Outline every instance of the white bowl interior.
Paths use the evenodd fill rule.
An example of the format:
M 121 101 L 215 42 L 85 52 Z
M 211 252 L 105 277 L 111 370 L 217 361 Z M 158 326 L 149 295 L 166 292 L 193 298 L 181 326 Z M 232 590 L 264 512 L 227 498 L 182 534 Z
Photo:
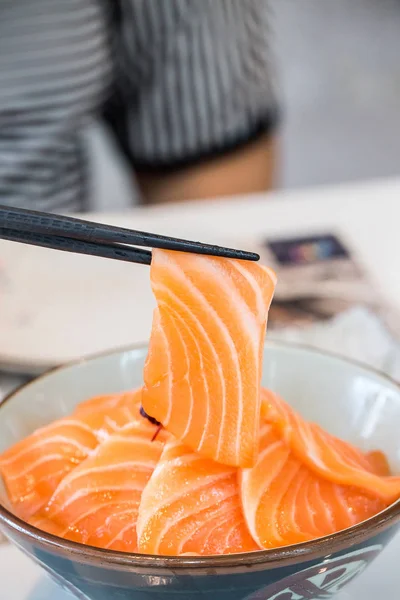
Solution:
M 278 392 L 307 419 L 317 422 L 330 432 L 359 446 L 363 449 L 381 449 L 386 453 L 394 472 L 400 473 L 400 389 L 384 377 L 358 365 L 315 351 L 277 343 L 267 343 L 265 350 L 263 384 Z M 85 361 L 56 371 L 40 378 L 20 390 L 0 408 L 0 452 L 29 434 L 35 429 L 71 412 L 78 403 L 93 396 L 127 390 L 141 385 L 146 348 L 118 352 Z M 0 500 L 6 500 L 0 488 Z

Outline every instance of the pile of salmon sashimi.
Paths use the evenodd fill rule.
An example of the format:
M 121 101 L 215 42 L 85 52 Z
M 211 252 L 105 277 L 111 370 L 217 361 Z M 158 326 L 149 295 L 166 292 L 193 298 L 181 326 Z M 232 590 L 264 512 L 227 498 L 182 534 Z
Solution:
M 391 476 L 384 455 L 378 451 L 367 454 L 306 421 L 272 391 L 260 388 L 263 350 L 268 312 L 277 280 L 273 271 L 256 263 L 155 250 L 151 268 L 151 284 L 157 301 L 142 389 L 90 399 L 77 407 L 73 413 L 38 430 L 0 455 L 0 470 L 13 512 L 30 524 L 59 537 L 100 548 L 157 555 L 215 555 L 256 551 L 304 542 L 347 528 L 376 514 L 400 497 L 400 477 Z

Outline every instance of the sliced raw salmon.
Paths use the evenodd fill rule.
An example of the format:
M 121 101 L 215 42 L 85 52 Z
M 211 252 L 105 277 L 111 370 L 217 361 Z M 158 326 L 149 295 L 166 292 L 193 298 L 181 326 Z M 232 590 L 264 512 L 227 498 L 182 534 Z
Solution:
M 255 263 L 158 250 L 154 250 L 151 269 L 151 282 L 157 304 L 144 376 L 143 405 L 146 412 L 160 422 L 175 436 L 192 449 L 207 457 L 227 465 L 249 467 L 255 462 L 257 451 L 257 443 L 260 421 L 260 383 L 263 349 L 268 312 L 276 282 L 275 274 L 269 269 Z
M 354 525 L 370 517 L 385 508 L 389 504 L 373 494 L 352 486 L 341 486 L 319 476 L 299 460 L 273 424 L 264 423 L 261 428 L 260 451 L 256 465 L 251 469 L 242 470 L 239 477 L 243 509 L 247 524 L 255 541 L 263 548 L 271 548 L 299 543 L 327 535 Z
M 141 397 L 141 389 L 130 390 L 125 392 L 96 396 L 80 403 L 75 409 L 73 413 L 74 415 L 97 414 L 106 414 L 110 411 L 112 411 L 117 408 L 122 408 L 126 407 L 131 410 L 136 410 L 136 406 L 140 405 Z
M 90 455 L 98 445 L 113 433 L 139 415 L 140 390 L 127 394 L 115 395 L 92 400 L 77 408 L 72 416 L 61 419 L 41 428 L 6 451 L 0 457 L 0 474 L 4 481 L 12 507 L 16 514 L 27 520 L 45 506 L 63 477 Z
M 94 546 L 116 550 L 133 552 L 137 550 L 136 523 L 139 504 L 142 492 L 159 460 L 165 441 L 169 435 L 164 429 L 153 439 L 158 428 L 142 417 L 138 418 L 121 429 L 100 445 L 96 451 L 65 477 L 59 485 L 40 518 L 35 518 L 32 524 L 70 540 Z
M 57 523 L 49 519 L 40 511 L 33 516 L 28 520 L 29 524 L 41 530 L 56 536 L 58 537 L 62 537 L 63 527 Z
M 374 451 L 367 452 L 366 455 L 370 466 L 370 470 L 374 473 L 381 476 L 390 476 L 391 473 L 388 460 L 384 453 L 378 450 L 372 450 Z
M 236 468 L 220 464 L 204 457 L 175 440 L 167 443 L 162 454 L 160 461 L 142 495 L 137 526 L 139 552 L 166 555 L 212 555 L 253 551 L 259 549 L 248 531 L 241 508 Z
M 262 416 L 264 420 L 278 427 L 282 437 L 287 443 L 297 458 L 317 474 L 330 481 L 339 484 L 358 487 L 364 489 L 390 503 L 396 500 L 400 495 L 400 477 L 390 477 L 381 475 L 388 475 L 388 464 L 383 454 L 377 451 L 370 453 L 365 453 L 346 442 L 337 438 L 325 431 L 318 425 L 305 420 L 276 394 L 268 390 L 263 389 L 261 393 L 262 397 Z

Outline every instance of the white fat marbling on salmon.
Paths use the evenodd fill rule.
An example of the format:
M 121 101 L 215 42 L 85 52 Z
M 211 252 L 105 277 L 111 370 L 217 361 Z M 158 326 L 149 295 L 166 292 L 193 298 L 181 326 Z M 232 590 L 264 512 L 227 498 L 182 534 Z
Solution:
M 60 535 L 72 540 L 97 546 L 129 551 L 136 551 L 136 521 L 141 495 L 161 455 L 165 439 L 170 436 L 163 430 L 157 439 L 152 441 L 157 428 L 142 417 L 138 417 L 112 435 L 92 454 L 75 469 L 64 478 L 57 488 L 44 511 L 47 522 L 60 530 Z
M 235 466 L 250 466 L 254 460 L 259 427 L 260 386 L 262 353 L 268 309 L 272 298 L 275 280 L 268 271 L 253 263 L 156 250 L 153 255 L 151 271 L 152 286 L 158 305 L 144 378 L 143 405 L 146 411 L 162 423 L 172 433 L 192 448 L 217 461 Z M 173 384 L 168 387 L 162 379 L 167 363 L 159 330 L 164 332 L 168 345 Z M 196 396 L 190 393 L 191 384 L 196 387 Z M 179 373 L 179 378 L 174 380 L 173 372 Z M 190 366 L 183 375 L 184 364 Z M 157 374 L 157 361 L 161 371 Z
M 219 315 L 197 287 L 192 283 L 179 267 L 174 264 L 169 265 L 170 272 L 173 272 L 175 278 L 184 282 L 185 286 L 192 294 L 196 302 L 212 319 L 218 330 L 221 332 L 235 369 L 238 379 L 236 392 L 238 396 L 238 405 L 240 408 L 243 401 L 242 392 L 242 383 L 240 367 L 237 350 L 234 342 L 227 326 Z M 222 444 L 232 443 L 232 438 L 227 442 L 223 431 L 226 418 L 226 389 L 222 399 L 222 404 L 221 427 L 219 437 L 219 444 L 216 457 L 220 457 L 221 448 Z M 216 351 L 216 365 L 218 365 L 219 371 L 224 371 L 220 367 L 220 357 Z M 225 382 L 226 378 L 224 374 L 221 377 L 221 381 Z M 235 436 L 234 443 L 237 444 L 237 436 Z M 188 307 L 193 316 L 194 312 Z
M 159 462 L 142 494 L 137 524 L 138 548 L 140 552 L 176 555 L 191 553 L 200 554 L 218 554 L 258 548 L 247 531 L 241 509 L 236 469 L 215 462 L 191 451 L 177 440 L 172 440 L 166 444 Z
M 166 296 L 172 298 L 176 304 L 184 314 L 190 313 L 191 317 L 195 323 L 202 338 L 207 344 L 209 349 L 213 356 L 214 364 L 217 369 L 222 389 L 222 394 L 225 395 L 225 385 L 224 374 L 214 345 L 205 328 L 195 314 L 187 308 L 187 305 L 183 302 L 165 286 L 157 284 L 155 288 Z M 208 428 L 210 417 L 210 392 L 207 377 L 205 376 L 204 361 L 198 342 L 184 318 L 179 315 L 178 311 L 164 302 L 160 301 L 160 306 L 166 306 L 166 308 L 181 324 L 187 331 L 198 350 L 198 355 L 200 367 L 200 376 L 204 383 L 207 415 L 205 427 L 199 445 L 199 451 L 203 447 L 204 441 L 208 434 Z M 164 423 L 167 428 L 171 416 L 172 408 L 172 401 L 171 382 L 169 388 L 169 412 Z M 187 435 L 192 418 L 191 414 L 183 437 Z M 163 337 L 167 345 L 167 338 L 163 329 Z M 170 361 L 171 359 L 171 354 L 168 348 L 168 355 Z M 191 408 L 193 413 L 193 405 L 191 402 Z

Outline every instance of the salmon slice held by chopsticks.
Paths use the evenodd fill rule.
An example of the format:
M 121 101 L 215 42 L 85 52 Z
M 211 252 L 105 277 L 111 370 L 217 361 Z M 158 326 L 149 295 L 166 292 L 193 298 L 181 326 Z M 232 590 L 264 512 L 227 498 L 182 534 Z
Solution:
M 29 436 L 17 443 L 0 455 L 0 475 L 4 482 L 12 508 L 17 515 L 26 520 L 30 518 L 46 505 L 60 482 L 66 475 L 89 456 L 96 449 L 98 445 L 139 414 L 141 391 L 135 391 L 94 398 L 79 405 L 71 416 L 65 417 L 37 430 Z
M 147 360 L 144 371 L 143 407 L 147 414 L 156 419 L 176 437 L 193 450 L 220 463 L 233 466 L 250 467 L 256 460 L 258 435 L 260 423 L 260 384 L 267 317 L 277 278 L 272 270 L 255 263 L 160 250 L 154 250 L 151 268 L 151 284 L 157 303 Z
M 139 551 L 144 553 L 168 555 L 214 555 L 255 551 L 259 548 L 249 533 L 242 512 L 236 468 L 217 463 L 196 453 L 176 440 L 172 440 L 166 444 L 159 463 L 143 493 L 140 505 L 137 527 Z

